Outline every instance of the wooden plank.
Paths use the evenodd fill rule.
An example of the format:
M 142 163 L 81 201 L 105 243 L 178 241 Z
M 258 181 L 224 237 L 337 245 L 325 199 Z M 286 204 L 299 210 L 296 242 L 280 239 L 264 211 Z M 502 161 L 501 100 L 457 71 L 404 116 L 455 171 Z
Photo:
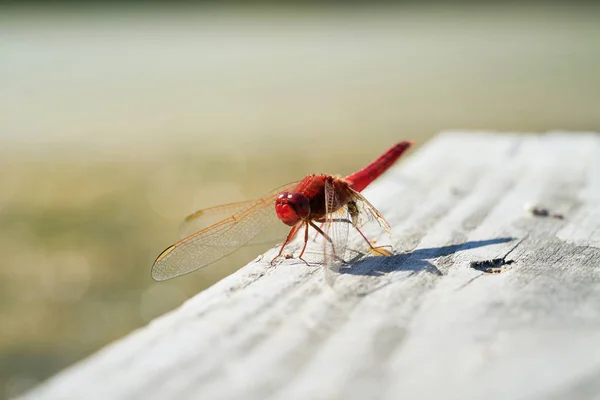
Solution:
M 397 251 L 393 257 L 364 258 L 340 273 L 333 287 L 326 285 L 322 269 L 289 259 L 272 268 L 268 262 L 276 250 L 271 251 L 169 313 L 60 374 L 23 397 L 29 399 L 132 399 L 213 399 L 454 398 L 459 399 L 600 398 L 600 136 L 593 134 L 557 133 L 537 135 L 454 132 L 440 135 L 364 191 L 393 227 L 391 243 Z M 501 274 L 487 274 L 469 267 L 471 262 L 506 256 L 513 261 Z M 534 216 L 523 206 L 529 202 L 564 215 L 564 219 Z M 386 238 L 373 226 L 364 233 L 382 243 Z M 360 246 L 360 238 L 352 236 L 351 247 Z

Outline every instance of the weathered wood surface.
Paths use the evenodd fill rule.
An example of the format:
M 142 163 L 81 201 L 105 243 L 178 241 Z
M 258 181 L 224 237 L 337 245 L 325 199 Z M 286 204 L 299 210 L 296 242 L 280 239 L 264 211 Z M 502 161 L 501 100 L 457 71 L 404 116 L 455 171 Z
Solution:
M 291 259 L 273 267 L 260 258 L 188 301 L 185 305 L 68 369 L 24 397 L 31 399 L 356 399 L 374 398 L 531 399 L 600 399 L 600 135 L 556 133 L 535 136 L 481 133 L 440 135 L 413 154 L 364 192 L 393 226 L 392 242 L 398 255 L 363 259 L 339 275 L 333 288 L 325 284 L 323 271 Z M 508 259 L 515 260 L 503 274 L 485 274 L 469 267 L 471 261 L 502 257 L 514 248 Z M 536 217 L 523 210 L 526 203 L 535 203 L 564 215 L 564 219 Z M 374 227 L 365 233 L 376 238 L 383 233 Z

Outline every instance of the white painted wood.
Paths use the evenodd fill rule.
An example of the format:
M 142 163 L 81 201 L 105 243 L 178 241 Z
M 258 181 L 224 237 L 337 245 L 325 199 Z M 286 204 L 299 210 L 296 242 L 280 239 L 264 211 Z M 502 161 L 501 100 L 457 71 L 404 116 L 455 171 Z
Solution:
M 377 181 L 364 193 L 394 227 L 391 241 L 398 254 L 385 258 L 364 258 L 340 273 L 333 288 L 325 284 L 323 271 L 292 259 L 270 267 L 273 251 L 201 293 L 177 309 L 61 373 L 22 398 L 29 399 L 398 399 L 402 398 L 487 399 L 600 399 L 600 135 L 567 133 L 536 135 L 456 132 L 439 135 Z M 470 262 L 505 256 L 514 247 L 507 259 L 515 260 L 503 274 L 485 274 L 469 267 Z M 565 219 L 534 217 L 523 208 L 526 203 L 537 204 L 564 215 Z M 381 231 L 375 225 L 364 233 L 383 242 Z M 351 236 L 351 247 L 361 246 L 360 238 Z

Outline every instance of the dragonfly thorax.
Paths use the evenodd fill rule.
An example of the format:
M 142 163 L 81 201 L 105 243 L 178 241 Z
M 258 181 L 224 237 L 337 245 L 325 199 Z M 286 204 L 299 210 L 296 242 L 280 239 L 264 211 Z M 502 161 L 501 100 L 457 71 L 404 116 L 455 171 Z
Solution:
M 277 216 L 281 221 L 287 225 L 292 226 L 299 222 L 301 220 L 307 218 L 310 214 L 310 204 L 308 198 L 301 193 L 282 192 L 278 197 L 275 203 L 275 208 Z

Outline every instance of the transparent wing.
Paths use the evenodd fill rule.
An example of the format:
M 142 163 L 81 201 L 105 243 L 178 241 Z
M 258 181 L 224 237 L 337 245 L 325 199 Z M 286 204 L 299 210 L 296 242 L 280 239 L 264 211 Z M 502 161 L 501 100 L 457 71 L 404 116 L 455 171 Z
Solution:
M 278 221 L 274 208 L 274 202 L 280 192 L 293 190 L 299 182 L 295 182 L 281 187 L 270 193 L 256 200 L 249 202 L 233 203 L 225 206 L 220 210 L 216 207 L 207 210 L 212 210 L 205 218 L 201 212 L 192 214 L 188 222 L 189 226 L 202 226 L 207 222 L 213 222 L 215 217 L 226 215 L 225 210 L 237 210 L 230 215 L 180 240 L 163 251 L 155 260 L 152 270 L 152 277 L 156 280 L 161 281 L 185 274 L 206 266 L 234 252 L 249 243 L 268 227 Z
M 186 217 L 180 226 L 179 230 L 178 239 L 183 239 L 214 224 L 227 218 L 244 209 L 251 207 L 257 200 L 249 200 L 222 205 L 199 210 Z M 274 243 L 282 239 L 289 232 L 289 227 L 283 224 L 274 224 L 264 229 L 259 236 L 258 235 L 249 241 L 246 245 L 257 245 Z
M 361 229 L 365 224 L 371 221 L 377 222 L 385 231 L 390 237 L 391 233 L 391 229 L 389 224 L 372 204 L 363 196 L 359 193 L 351 189 L 350 195 L 350 199 L 348 203 L 348 208 L 352 224 L 358 232 L 365 240 L 369 246 L 369 251 L 372 255 L 381 256 L 391 256 L 391 246 L 379 246 L 375 247 L 363 233 Z
M 336 194 L 334 183 L 326 182 L 325 187 L 326 218 L 322 228 L 326 236 L 324 242 L 324 264 L 326 268 L 326 280 L 331 284 L 345 259 L 348 237 L 349 226 L 350 224 L 348 209 L 346 205 L 342 205 Z
M 356 191 L 350 189 L 351 197 L 349 204 L 349 208 L 350 218 L 354 227 L 359 228 L 363 227 L 368 221 L 376 221 L 385 231 L 389 236 L 391 233 L 391 228 L 389 224 L 379 212 L 363 195 Z
M 179 227 L 178 239 L 182 239 L 208 227 L 242 210 L 251 206 L 257 200 L 247 200 L 249 201 L 244 201 L 226 204 L 199 210 L 187 216 Z

